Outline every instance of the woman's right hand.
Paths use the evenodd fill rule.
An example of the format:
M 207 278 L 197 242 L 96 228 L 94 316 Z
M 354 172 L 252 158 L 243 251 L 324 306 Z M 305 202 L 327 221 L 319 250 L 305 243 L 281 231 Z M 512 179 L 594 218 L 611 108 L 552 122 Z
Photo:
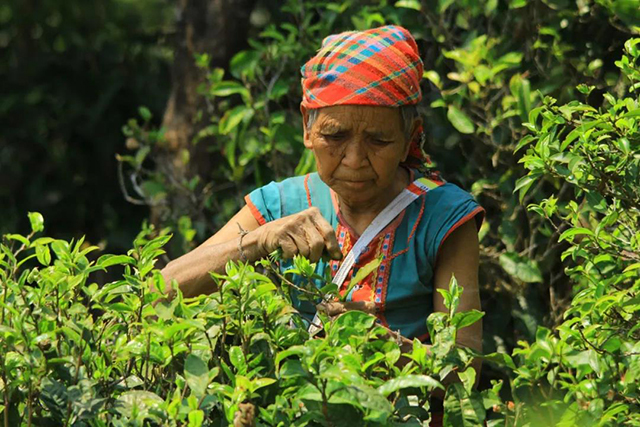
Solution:
M 313 262 L 317 262 L 321 257 L 325 249 L 329 256 L 333 259 L 338 260 L 342 259 L 342 254 L 335 235 L 333 228 L 321 214 L 319 209 L 314 206 L 298 213 L 269 222 L 255 230 L 258 234 L 258 244 L 262 254 L 267 255 L 280 248 L 284 259 L 292 258 L 296 254 L 304 256 Z

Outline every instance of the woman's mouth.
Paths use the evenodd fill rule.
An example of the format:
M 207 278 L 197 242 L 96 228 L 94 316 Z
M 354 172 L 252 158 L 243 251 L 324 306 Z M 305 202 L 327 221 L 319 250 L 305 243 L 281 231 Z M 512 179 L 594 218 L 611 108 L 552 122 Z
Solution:
M 342 183 L 346 186 L 350 188 L 357 189 L 361 189 L 366 187 L 369 186 L 372 180 L 342 180 Z

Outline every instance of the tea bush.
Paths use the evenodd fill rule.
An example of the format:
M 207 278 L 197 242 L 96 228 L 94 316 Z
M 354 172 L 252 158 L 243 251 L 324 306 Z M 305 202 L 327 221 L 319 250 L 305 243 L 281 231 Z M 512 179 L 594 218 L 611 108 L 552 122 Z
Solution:
M 154 289 L 166 289 L 162 276 L 153 266 L 171 236 L 165 234 L 148 240 L 143 231 L 127 255 L 103 255 L 92 262 L 88 257 L 97 248 L 85 245 L 82 239 L 69 242 L 36 235 L 43 230 L 43 217 L 37 213 L 29 213 L 33 229 L 29 235 L 6 234 L 0 248 L 0 395 L 0 412 L 5 426 L 187 426 L 392 425 L 421 425 L 429 419 L 429 397 L 432 390 L 445 388 L 441 379 L 456 370 L 462 381 L 448 386 L 444 405 L 450 425 L 476 424 L 485 418 L 487 406 L 498 400 L 499 385 L 481 394 L 473 389 L 476 375 L 471 365 L 472 351 L 454 346 L 456 331 L 480 319 L 482 312 L 456 313 L 461 289 L 453 278 L 449 291 L 443 292 L 450 313 L 434 313 L 428 320 L 433 343 L 430 353 L 418 340 L 403 354 L 395 335 L 375 322 L 375 317 L 354 310 L 332 320 L 325 317 L 323 335 L 311 338 L 301 317 L 291 305 L 291 291 L 321 296 L 316 289 L 294 289 L 284 276 L 272 281 L 267 274 L 276 273 L 275 260 L 262 260 L 258 269 L 245 264 L 228 264 L 225 275 L 214 275 L 219 289 L 210 295 L 186 299 L 179 291 L 172 300 Z M 100 286 L 91 280 L 93 272 L 113 268 L 122 270 L 121 279 Z M 294 269 L 298 275 L 313 276 L 315 266 L 302 258 L 295 258 Z M 506 356 L 495 354 L 487 357 L 500 363 Z M 328 284 L 321 292 L 331 292 L 336 286 Z
M 541 106 L 531 110 L 526 126 L 531 133 L 520 141 L 518 148 L 527 150 L 520 160 L 530 172 L 517 182 L 521 199 L 533 185 L 544 185 L 549 195 L 529 205 L 528 209 L 544 219 L 554 238 L 568 243 L 562 257 L 566 266 L 565 272 L 574 284 L 574 296 L 561 324 L 553 332 L 546 328 L 538 328 L 534 342 L 520 342 L 514 353 L 520 363 L 515 371 L 514 394 L 520 400 L 523 414 L 537 425 L 640 425 L 639 369 L 640 365 L 640 61 L 640 39 L 631 39 L 625 43 L 625 55 L 615 63 L 621 72 L 618 96 L 607 92 L 604 104 L 600 109 L 576 100 L 560 106 L 552 97 L 545 97 Z M 581 84 L 577 89 L 587 97 L 594 87 Z M 545 402 L 534 412 L 535 402 Z M 572 195 L 564 199 L 561 194 Z

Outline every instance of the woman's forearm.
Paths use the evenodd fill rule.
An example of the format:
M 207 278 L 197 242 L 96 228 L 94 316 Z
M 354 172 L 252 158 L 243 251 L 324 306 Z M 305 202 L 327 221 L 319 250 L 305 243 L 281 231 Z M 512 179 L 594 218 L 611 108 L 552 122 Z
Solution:
M 175 279 L 178 283 L 180 289 L 186 297 L 190 297 L 214 292 L 216 288 L 215 283 L 209 273 L 214 272 L 220 274 L 224 273 L 225 267 L 229 260 L 237 261 L 241 259 L 239 246 L 240 236 L 229 241 L 213 245 L 203 245 L 184 255 L 170 262 L 161 272 L 167 285 L 167 290 L 170 289 L 171 280 Z M 259 233 L 257 229 L 245 235 L 242 239 L 242 251 L 248 261 L 254 261 L 261 258 L 265 255 L 259 241 Z

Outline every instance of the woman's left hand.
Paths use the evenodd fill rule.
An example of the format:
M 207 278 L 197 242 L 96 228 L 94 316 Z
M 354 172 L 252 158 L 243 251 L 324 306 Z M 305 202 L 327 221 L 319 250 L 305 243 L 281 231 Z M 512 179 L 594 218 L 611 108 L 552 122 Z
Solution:
M 351 310 L 359 310 L 371 314 L 375 314 L 376 310 L 375 302 L 359 301 L 349 301 L 345 302 L 337 301 L 329 301 L 321 303 L 316 306 L 317 310 L 325 313 L 332 318 Z

